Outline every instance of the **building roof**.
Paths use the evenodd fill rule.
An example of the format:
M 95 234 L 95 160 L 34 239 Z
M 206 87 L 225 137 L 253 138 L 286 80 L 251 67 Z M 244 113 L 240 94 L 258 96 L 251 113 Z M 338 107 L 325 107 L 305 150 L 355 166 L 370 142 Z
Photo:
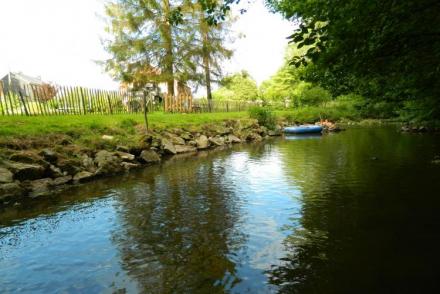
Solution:
M 2 78 L 2 80 L 10 78 L 9 77 L 8 78 L 9 74 L 11 79 L 15 79 L 27 84 L 35 84 L 40 85 L 44 83 L 41 77 L 34 77 L 26 75 L 21 72 L 9 72 L 7 75 Z

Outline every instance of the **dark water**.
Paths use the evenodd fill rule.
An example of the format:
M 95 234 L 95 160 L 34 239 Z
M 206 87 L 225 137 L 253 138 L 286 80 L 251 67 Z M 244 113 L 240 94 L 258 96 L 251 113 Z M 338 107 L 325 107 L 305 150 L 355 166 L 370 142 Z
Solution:
M 315 138 L 276 140 L 270 143 L 247 145 L 167 162 L 161 166 L 75 188 L 55 197 L 40 200 L 36 203 L 0 210 L 0 293 L 111 293 L 117 291 L 131 293 L 431 293 L 439 286 L 440 186 L 440 166 L 430 163 L 435 155 L 440 155 L 440 136 L 400 134 L 390 129 L 352 129 L 342 133 Z

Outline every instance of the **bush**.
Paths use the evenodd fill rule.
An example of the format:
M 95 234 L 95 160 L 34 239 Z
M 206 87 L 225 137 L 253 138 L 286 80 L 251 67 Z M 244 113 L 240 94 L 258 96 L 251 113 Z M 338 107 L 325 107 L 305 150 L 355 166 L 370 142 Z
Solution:
M 330 101 L 332 98 L 331 93 L 321 87 L 317 86 L 314 87 L 307 87 L 302 90 L 298 95 L 297 100 L 303 105 L 314 106 Z
M 269 129 L 274 129 L 276 124 L 276 118 L 274 114 L 270 109 L 263 107 L 252 107 L 249 109 L 249 113 L 250 117 L 257 120 L 259 124 L 264 126 L 268 128 Z

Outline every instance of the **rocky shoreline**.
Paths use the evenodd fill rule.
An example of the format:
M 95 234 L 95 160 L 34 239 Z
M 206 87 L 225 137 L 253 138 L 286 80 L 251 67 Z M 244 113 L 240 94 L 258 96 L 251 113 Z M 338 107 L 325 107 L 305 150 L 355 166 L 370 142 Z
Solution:
M 282 134 L 282 125 L 277 125 L 275 130 L 268 130 L 265 126 L 260 126 L 256 120 L 231 120 L 215 125 L 205 125 L 196 130 L 183 128 L 175 128 L 167 130 L 144 132 L 137 144 L 120 144 L 112 150 L 105 149 L 99 150 L 77 146 L 68 140 L 61 142 L 59 148 L 34 147 L 18 150 L 8 149 L 7 156 L 0 160 L 0 205 L 8 205 L 18 203 L 27 199 L 46 196 L 51 194 L 55 191 L 64 189 L 70 186 L 107 176 L 123 173 L 132 169 L 160 163 L 164 159 L 178 154 L 193 153 L 218 147 L 247 142 L 259 142 L 272 136 L 278 136 Z M 100 138 L 105 141 L 110 141 L 114 138 L 108 135 L 104 135 Z

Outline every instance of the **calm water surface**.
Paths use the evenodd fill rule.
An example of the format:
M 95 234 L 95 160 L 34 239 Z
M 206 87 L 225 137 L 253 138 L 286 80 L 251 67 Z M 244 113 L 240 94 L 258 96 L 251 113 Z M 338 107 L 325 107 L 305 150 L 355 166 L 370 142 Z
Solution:
M 0 210 L 0 293 L 279 293 L 434 293 L 439 284 L 440 191 L 440 166 L 430 163 L 435 156 L 440 154 L 440 137 L 433 135 L 398 134 L 394 128 L 372 129 L 352 129 L 342 133 L 320 137 L 279 139 L 269 143 L 239 146 L 226 150 L 189 156 L 130 174 L 94 182 L 35 202 Z

